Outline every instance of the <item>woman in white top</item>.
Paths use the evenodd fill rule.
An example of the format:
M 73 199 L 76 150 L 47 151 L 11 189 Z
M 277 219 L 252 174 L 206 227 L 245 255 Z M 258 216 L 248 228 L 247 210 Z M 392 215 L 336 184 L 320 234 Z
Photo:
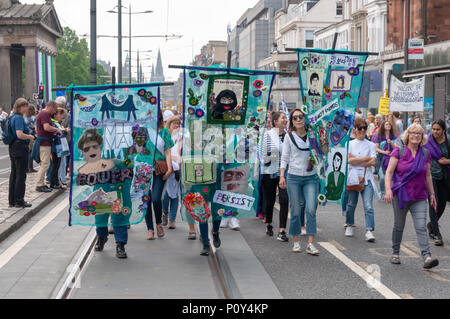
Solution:
M 314 237 L 317 232 L 316 219 L 317 199 L 318 195 L 319 179 L 309 160 L 311 156 L 309 142 L 305 125 L 305 115 L 301 110 L 296 109 L 291 112 L 289 120 L 289 133 L 284 140 L 281 163 L 280 178 L 280 188 L 287 188 L 291 211 L 290 227 L 289 232 L 293 237 L 294 245 L 293 252 L 301 252 L 299 235 L 301 234 L 301 223 L 300 218 L 303 204 L 305 206 L 306 224 L 306 233 L 308 237 L 308 244 L 306 252 L 312 255 L 318 255 L 319 251 L 314 247 Z M 289 166 L 287 180 L 284 176 L 288 164 Z
M 355 211 L 358 201 L 358 197 L 360 192 L 362 197 L 365 215 L 365 219 L 366 233 L 365 238 L 367 242 L 375 242 L 375 237 L 373 233 L 375 227 L 373 203 L 373 195 L 378 191 L 376 187 L 372 169 L 376 163 L 376 153 L 375 144 L 365 139 L 368 126 L 365 120 L 361 117 L 357 117 L 354 122 L 355 139 L 349 142 L 348 158 L 347 190 L 347 208 L 345 212 L 346 217 L 345 236 L 349 237 L 353 237 L 354 217 Z M 362 191 L 350 190 L 348 188 L 352 186 L 358 185 L 364 181 L 364 187 Z

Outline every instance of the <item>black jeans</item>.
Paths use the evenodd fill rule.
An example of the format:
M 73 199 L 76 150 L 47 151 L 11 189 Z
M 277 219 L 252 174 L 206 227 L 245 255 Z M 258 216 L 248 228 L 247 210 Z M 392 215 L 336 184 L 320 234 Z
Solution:
M 448 188 L 446 179 L 440 180 L 434 180 L 433 178 L 433 183 L 437 205 L 437 213 L 431 205 L 429 205 L 429 214 L 431 226 L 431 233 L 435 235 L 439 234 L 439 229 L 438 222 L 442 215 L 445 210 L 448 196 Z
M 50 187 L 56 186 L 59 185 L 59 178 L 58 173 L 60 165 L 61 160 L 62 159 L 58 157 L 56 152 L 52 152 L 52 167 L 50 175 Z
M 22 204 L 24 203 L 24 199 L 26 184 L 26 172 L 28 165 L 28 143 L 21 141 L 16 141 L 11 145 L 9 147 L 9 154 L 11 162 L 11 171 L 9 183 L 9 205 Z
M 262 183 L 264 202 L 264 207 L 263 209 L 267 224 L 271 224 L 273 219 L 273 210 L 276 199 L 276 192 L 279 182 L 279 177 L 271 179 L 269 174 L 264 174 L 262 179 Z M 288 213 L 289 205 L 289 201 L 288 197 L 287 190 L 278 188 L 279 190 L 279 201 L 280 205 L 279 224 L 279 228 L 286 228 L 287 222 Z

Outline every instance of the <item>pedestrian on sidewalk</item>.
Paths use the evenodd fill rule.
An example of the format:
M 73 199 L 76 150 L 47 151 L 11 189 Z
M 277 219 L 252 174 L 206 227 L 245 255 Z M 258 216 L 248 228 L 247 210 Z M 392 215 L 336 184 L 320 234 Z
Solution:
M 167 180 L 173 172 L 171 154 L 171 149 L 174 145 L 171 135 L 168 129 L 165 127 L 161 110 L 159 111 L 158 130 L 158 135 L 156 141 L 156 148 L 154 166 L 155 170 L 153 174 L 153 183 L 151 192 L 152 204 L 148 205 L 145 219 L 147 227 L 147 240 L 154 240 L 154 229 L 152 211 L 152 206 L 154 211 L 155 217 L 157 234 L 159 238 L 164 237 L 165 233 L 162 224 L 162 200 L 163 190 Z
M 41 192 L 51 192 L 52 188 L 47 187 L 44 182 L 46 172 L 50 165 L 50 157 L 52 153 L 52 149 L 54 146 L 53 138 L 55 133 L 61 136 L 64 134 L 58 128 L 54 127 L 51 118 L 53 114 L 55 114 L 58 108 L 57 104 L 53 101 L 49 101 L 44 108 L 38 114 L 36 120 L 36 129 L 37 137 L 33 149 L 33 159 L 40 164 L 36 185 L 36 191 Z
M 19 97 L 16 101 L 13 107 L 13 114 L 10 120 L 10 127 L 12 135 L 14 138 L 13 142 L 9 145 L 9 155 L 11 162 L 11 170 L 9 182 L 9 207 L 23 208 L 30 207 L 33 205 L 24 201 L 26 186 L 26 172 L 28 165 L 28 158 L 29 142 L 34 140 L 34 136 L 30 135 L 30 129 L 26 124 L 23 117 L 28 113 L 28 101 Z
M 354 122 L 354 127 L 355 139 L 349 142 L 348 159 L 347 188 L 347 207 L 345 211 L 346 218 L 345 225 L 345 236 L 349 237 L 353 237 L 354 220 L 354 216 L 358 201 L 359 193 L 361 193 L 364 208 L 366 233 L 365 236 L 366 241 L 371 242 L 375 242 L 375 237 L 373 233 L 375 228 L 375 224 L 373 204 L 373 199 L 375 192 L 378 193 L 373 174 L 372 168 L 376 163 L 376 155 L 375 144 L 365 138 L 368 125 L 363 118 L 356 118 Z
M 59 181 L 64 187 L 68 183 L 67 172 L 68 159 L 70 158 L 70 149 L 68 143 L 70 139 L 70 123 L 67 122 L 68 116 L 68 112 L 66 106 L 66 97 L 61 96 L 54 100 L 58 103 L 59 120 L 56 127 L 60 128 L 64 136 L 61 140 L 63 151 L 61 158 L 60 167 L 59 166 L 58 177 Z
M 79 139 L 77 146 L 85 159 L 86 163 L 78 169 L 78 174 L 86 175 L 107 172 L 111 174 L 116 171 L 126 168 L 126 164 L 119 160 L 112 160 L 101 158 L 103 138 L 96 129 L 87 129 Z M 128 229 L 130 214 L 126 214 L 121 212 L 117 213 L 112 212 L 104 214 L 95 214 L 95 220 L 96 230 L 98 238 L 95 248 L 96 251 L 102 251 L 108 239 L 108 221 L 110 216 L 116 242 L 116 257 L 120 259 L 127 258 L 125 249 L 128 239 Z M 130 192 L 131 186 L 131 180 L 127 179 L 123 184 L 123 188 L 121 200 L 117 199 L 122 207 L 130 209 L 132 205 Z M 118 192 L 115 184 L 97 184 L 92 187 L 94 192 L 101 190 L 105 193 L 109 193 Z
M 169 229 L 176 229 L 176 218 L 179 205 L 180 187 L 181 165 L 182 134 L 180 130 L 181 120 L 179 116 L 171 116 L 166 122 L 166 127 L 170 132 L 174 145 L 171 149 L 171 153 L 173 172 L 167 180 L 167 185 L 163 200 L 163 211 L 162 220 L 163 226 L 168 226 Z M 189 233 L 195 233 L 195 229 L 191 223 L 189 223 L 190 228 Z
M 24 116 L 25 123 L 26 123 L 30 130 L 30 135 L 32 135 L 36 138 L 36 108 L 33 104 L 29 104 L 28 112 L 27 112 L 26 116 Z M 33 141 L 30 141 L 29 148 L 28 166 L 27 173 L 36 173 L 37 171 L 33 169 L 33 164 L 32 151 L 34 143 L 34 139 Z
M 279 214 L 279 232 L 276 238 L 283 242 L 287 242 L 288 238 L 286 234 L 286 228 L 289 205 L 287 190 L 279 187 L 280 177 L 280 171 L 283 143 L 286 135 L 286 131 L 288 120 L 286 114 L 279 112 L 274 112 L 272 115 L 272 128 L 264 134 L 261 153 L 263 160 L 261 164 L 262 184 L 263 192 L 261 195 L 265 198 L 264 215 L 266 218 L 266 234 L 273 237 L 273 228 L 272 223 L 274 206 L 276 199 L 277 188 L 278 188 L 280 209 Z
M 429 213 L 430 221 L 427 225 L 427 227 L 430 239 L 434 240 L 434 244 L 437 246 L 443 246 L 443 241 L 439 226 L 439 220 L 442 216 L 445 210 L 447 201 L 450 200 L 450 149 L 446 132 L 446 125 L 443 119 L 432 122 L 432 133 L 428 137 L 428 143 L 424 146 L 431 153 L 431 164 L 430 168 L 433 182 L 433 188 L 435 193 L 437 204 L 437 210 L 431 205 L 429 205 Z M 429 201 L 431 204 L 431 199 Z
M 394 264 L 400 264 L 400 259 L 399 254 L 407 212 L 410 211 L 412 216 L 416 233 L 424 262 L 423 269 L 430 269 L 437 266 L 440 262 L 436 259 L 432 259 L 427 236 L 426 223 L 427 208 L 426 201 L 429 197 L 429 203 L 436 212 L 437 206 L 430 169 L 431 156 L 427 149 L 422 146 L 427 143 L 428 137 L 424 134 L 424 130 L 419 124 L 412 124 L 404 133 L 401 138 L 403 143 L 391 153 L 391 157 L 386 174 L 385 181 L 386 194 L 384 199 L 388 203 L 393 203 L 394 217 L 394 222 L 392 238 L 392 244 L 393 252 L 390 261 Z
M 290 227 L 289 233 L 293 238 L 294 245 L 292 251 L 300 253 L 301 249 L 299 236 L 301 233 L 301 216 L 302 204 L 304 201 L 306 220 L 306 233 L 308 237 L 307 253 L 313 255 L 318 255 L 319 252 L 314 245 L 314 237 L 317 233 L 316 218 L 316 212 L 318 199 L 319 179 L 317 174 L 311 165 L 309 159 L 311 158 L 310 145 L 307 134 L 304 114 L 300 109 L 296 109 L 291 112 L 289 119 L 289 132 L 284 141 L 283 146 L 281 162 L 280 179 L 279 185 L 281 189 L 287 189 L 291 211 Z M 285 172 L 289 165 L 287 177 L 285 179 Z
M 63 128 L 60 123 L 63 119 L 65 115 L 65 109 L 59 107 L 56 112 L 52 117 L 53 124 L 56 128 L 60 129 L 63 134 L 62 136 L 55 135 L 54 140 L 55 148 L 55 152 L 52 153 L 52 161 L 51 182 L 52 188 L 56 188 L 65 189 L 66 187 L 61 181 L 60 175 L 61 167 L 62 166 L 64 172 L 66 159 L 64 158 L 70 154 L 68 143 L 66 139 L 69 128 Z
M 379 130 L 375 143 L 377 153 L 382 155 L 381 160 L 381 164 L 378 173 L 380 189 L 383 198 L 385 192 L 384 183 L 384 179 L 387 167 L 389 163 L 390 157 L 390 153 L 398 146 L 396 137 L 395 137 L 393 128 L 390 122 L 384 120 Z

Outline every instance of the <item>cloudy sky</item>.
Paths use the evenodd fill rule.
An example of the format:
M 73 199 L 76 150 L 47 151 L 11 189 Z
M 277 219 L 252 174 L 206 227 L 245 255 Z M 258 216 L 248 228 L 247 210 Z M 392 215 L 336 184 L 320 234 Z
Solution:
M 170 34 L 183 35 L 181 39 L 167 41 L 159 38 L 137 38 L 132 40 L 132 51 L 139 50 L 143 51 L 152 50 L 153 52 L 140 54 L 141 58 L 150 59 L 143 61 L 145 77 L 148 78 L 152 63 L 156 63 L 157 50 L 161 49 L 163 64 L 167 81 L 176 80 L 180 71 L 166 68 L 170 64 L 180 65 L 191 63 L 193 54 L 199 54 L 200 48 L 210 40 L 227 40 L 227 26 L 229 22 L 233 27 L 236 22 L 245 11 L 256 4 L 259 0 L 133 0 L 122 0 L 122 5 L 128 8 L 131 3 L 131 12 L 154 11 L 149 14 L 137 14 L 132 16 L 132 35 L 161 35 Z M 90 0 L 54 0 L 55 5 L 62 27 L 68 26 L 73 29 L 80 35 L 90 34 Z M 117 35 L 118 31 L 117 15 L 106 12 L 117 6 L 118 0 L 97 0 L 97 35 Z M 98 43 L 98 59 L 110 61 L 113 66 L 117 65 L 118 55 L 117 51 L 118 39 L 99 38 Z M 122 29 L 123 35 L 129 35 L 129 20 L 128 15 L 124 14 L 122 19 L 123 25 Z M 21 4 L 44 3 L 46 0 L 21 0 Z M 128 50 L 129 42 L 126 37 L 123 41 L 123 50 Z M 127 53 L 123 52 L 123 62 Z M 136 53 L 134 53 L 132 58 L 136 59 Z M 135 60 L 131 62 L 136 64 Z

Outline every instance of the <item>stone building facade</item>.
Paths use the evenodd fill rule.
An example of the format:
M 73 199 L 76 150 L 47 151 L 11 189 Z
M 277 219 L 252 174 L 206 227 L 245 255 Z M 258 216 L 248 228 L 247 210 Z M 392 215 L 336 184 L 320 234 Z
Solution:
M 53 4 L 53 0 L 46 0 L 44 4 L 36 5 L 21 4 L 18 0 L 0 0 L 0 105 L 8 111 L 16 99 L 22 97 L 32 100 L 34 93 L 38 92 L 38 85 L 45 85 L 44 102 L 54 97 L 52 90 L 56 82 L 55 73 L 55 58 L 57 54 L 56 40 L 62 37 L 63 31 Z M 25 64 L 24 85 L 23 83 L 22 64 Z

